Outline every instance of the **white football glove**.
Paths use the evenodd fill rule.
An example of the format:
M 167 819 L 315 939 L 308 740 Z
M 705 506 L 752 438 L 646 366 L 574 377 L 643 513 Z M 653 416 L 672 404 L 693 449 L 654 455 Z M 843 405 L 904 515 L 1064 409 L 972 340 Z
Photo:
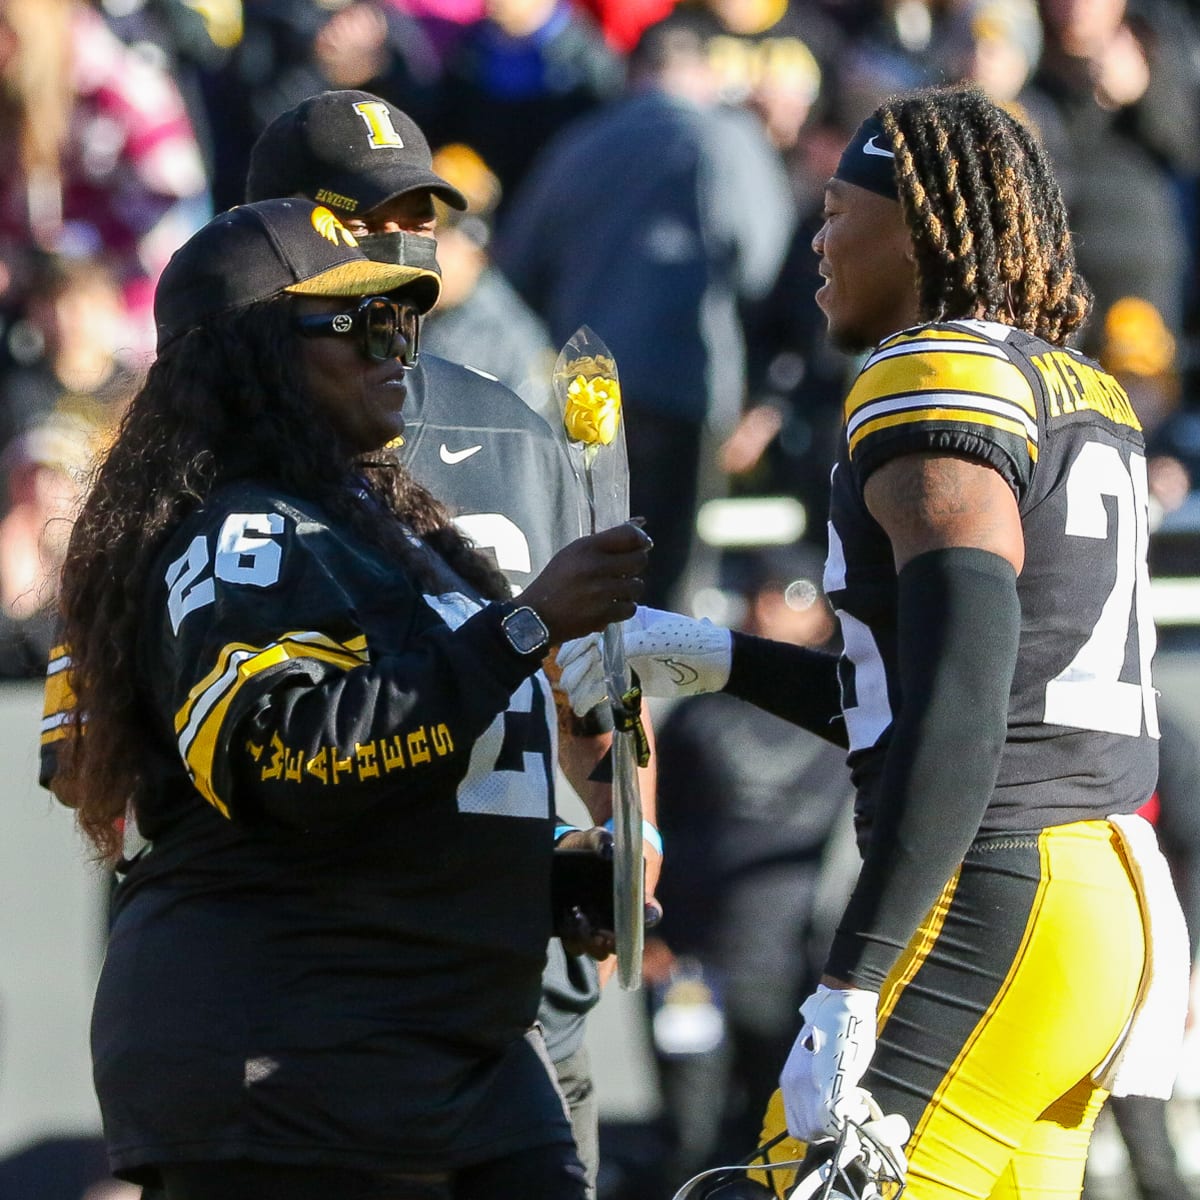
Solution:
M 634 616 L 622 625 L 625 654 L 630 667 L 637 673 L 644 696 L 673 698 L 718 691 L 728 682 L 731 665 L 732 634 L 728 629 L 678 614 L 639 606 Z M 584 715 L 606 698 L 600 634 L 591 634 L 565 643 L 560 648 L 556 660 L 561 671 L 561 686 L 577 715 Z
M 806 1020 L 782 1070 L 780 1084 L 789 1133 L 805 1143 L 836 1134 L 847 1119 L 862 1123 L 870 1116 L 867 1091 L 858 1086 L 875 1051 L 878 994 L 860 989 L 833 990 L 821 984 L 799 1009 Z

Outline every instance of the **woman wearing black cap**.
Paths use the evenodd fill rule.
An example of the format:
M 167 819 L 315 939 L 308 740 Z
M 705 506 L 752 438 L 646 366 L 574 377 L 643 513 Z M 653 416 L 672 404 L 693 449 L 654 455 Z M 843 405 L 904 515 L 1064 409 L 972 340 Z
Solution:
M 571 544 L 512 603 L 498 574 L 457 535 L 443 508 L 378 449 L 403 433 L 404 369 L 416 352 L 416 316 L 387 295 L 420 269 L 369 262 L 330 210 L 299 199 L 245 205 L 215 218 L 175 255 L 157 288 L 158 357 L 132 405 L 74 529 L 62 590 L 75 705 L 57 785 L 102 853 L 115 859 L 134 820 L 150 848 L 125 860 L 92 1024 L 95 1077 L 114 1171 L 163 1190 L 169 1199 L 465 1200 L 478 1196 L 583 1197 L 584 1186 L 563 1107 L 533 1023 L 550 920 L 553 705 L 539 667 L 548 645 L 633 613 L 649 540 L 630 524 Z

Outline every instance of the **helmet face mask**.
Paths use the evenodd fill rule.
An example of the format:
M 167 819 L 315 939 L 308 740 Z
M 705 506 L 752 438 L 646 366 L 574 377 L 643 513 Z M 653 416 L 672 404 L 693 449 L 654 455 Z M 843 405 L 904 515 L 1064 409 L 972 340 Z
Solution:
M 907 1122 L 899 1115 L 877 1116 L 875 1108 L 872 1119 L 864 1123 L 847 1122 L 838 1136 L 811 1143 L 802 1161 L 768 1162 L 767 1152 L 786 1137 L 786 1133 L 759 1147 L 751 1158 L 739 1165 L 706 1171 L 685 1183 L 672 1200 L 769 1200 L 778 1196 L 782 1200 L 899 1200 L 905 1189 L 907 1164 L 902 1148 L 909 1135 Z M 748 1177 L 747 1172 L 759 1173 L 785 1169 L 796 1171 L 796 1178 L 783 1192 Z

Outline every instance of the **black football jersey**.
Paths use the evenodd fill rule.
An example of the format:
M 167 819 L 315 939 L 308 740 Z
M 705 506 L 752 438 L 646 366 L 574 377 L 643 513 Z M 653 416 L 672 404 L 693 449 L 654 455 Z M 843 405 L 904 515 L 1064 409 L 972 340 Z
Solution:
M 1018 659 L 1009 702 L 1008 734 L 995 791 L 980 829 L 983 833 L 1028 829 L 1134 810 L 1150 796 L 1156 780 L 1158 725 L 1150 672 L 1156 636 L 1149 607 L 1147 473 L 1140 425 L 1120 384 L 1094 361 L 1005 325 L 967 319 L 915 328 L 889 337 L 868 357 L 844 404 L 844 443 L 833 474 L 826 587 L 839 616 L 845 645 L 841 668 L 842 697 L 861 816 L 869 820 L 899 695 L 896 667 L 896 574 L 890 541 L 865 507 L 863 487 L 872 470 L 895 455 L 918 451 L 946 452 L 978 459 L 999 471 L 1016 496 L 1024 534 L 1025 562 L 1017 583 L 1022 615 Z
M 422 595 L 403 569 L 311 505 L 247 484 L 222 490 L 172 535 L 149 589 L 140 682 L 148 716 L 138 820 L 152 845 L 121 881 L 92 1027 L 95 1071 L 112 1161 L 125 1170 L 205 1148 L 203 1155 L 284 1159 L 296 1151 L 367 1165 L 463 1162 L 543 1140 L 561 1117 L 538 1109 L 546 1065 L 524 1036 L 535 1017 L 548 938 L 555 716 L 546 679 L 508 647 L 493 616 L 444 567 L 445 590 Z M 533 1095 L 528 1111 L 511 1098 Z
M 565 440 L 505 385 L 478 370 L 423 353 L 418 367 L 407 376 L 408 392 L 404 408 L 405 433 L 399 457 L 421 484 L 450 507 L 459 528 L 485 553 L 490 553 L 517 593 L 542 569 L 551 555 L 582 534 L 580 492 L 565 451 Z

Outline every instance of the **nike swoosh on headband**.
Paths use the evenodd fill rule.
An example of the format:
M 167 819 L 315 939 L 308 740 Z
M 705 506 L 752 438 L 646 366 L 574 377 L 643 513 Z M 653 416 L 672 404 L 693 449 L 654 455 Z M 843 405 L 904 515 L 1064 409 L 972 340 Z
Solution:
M 876 135 L 873 135 L 862 147 L 863 154 L 894 158 L 894 153 L 876 144 Z

